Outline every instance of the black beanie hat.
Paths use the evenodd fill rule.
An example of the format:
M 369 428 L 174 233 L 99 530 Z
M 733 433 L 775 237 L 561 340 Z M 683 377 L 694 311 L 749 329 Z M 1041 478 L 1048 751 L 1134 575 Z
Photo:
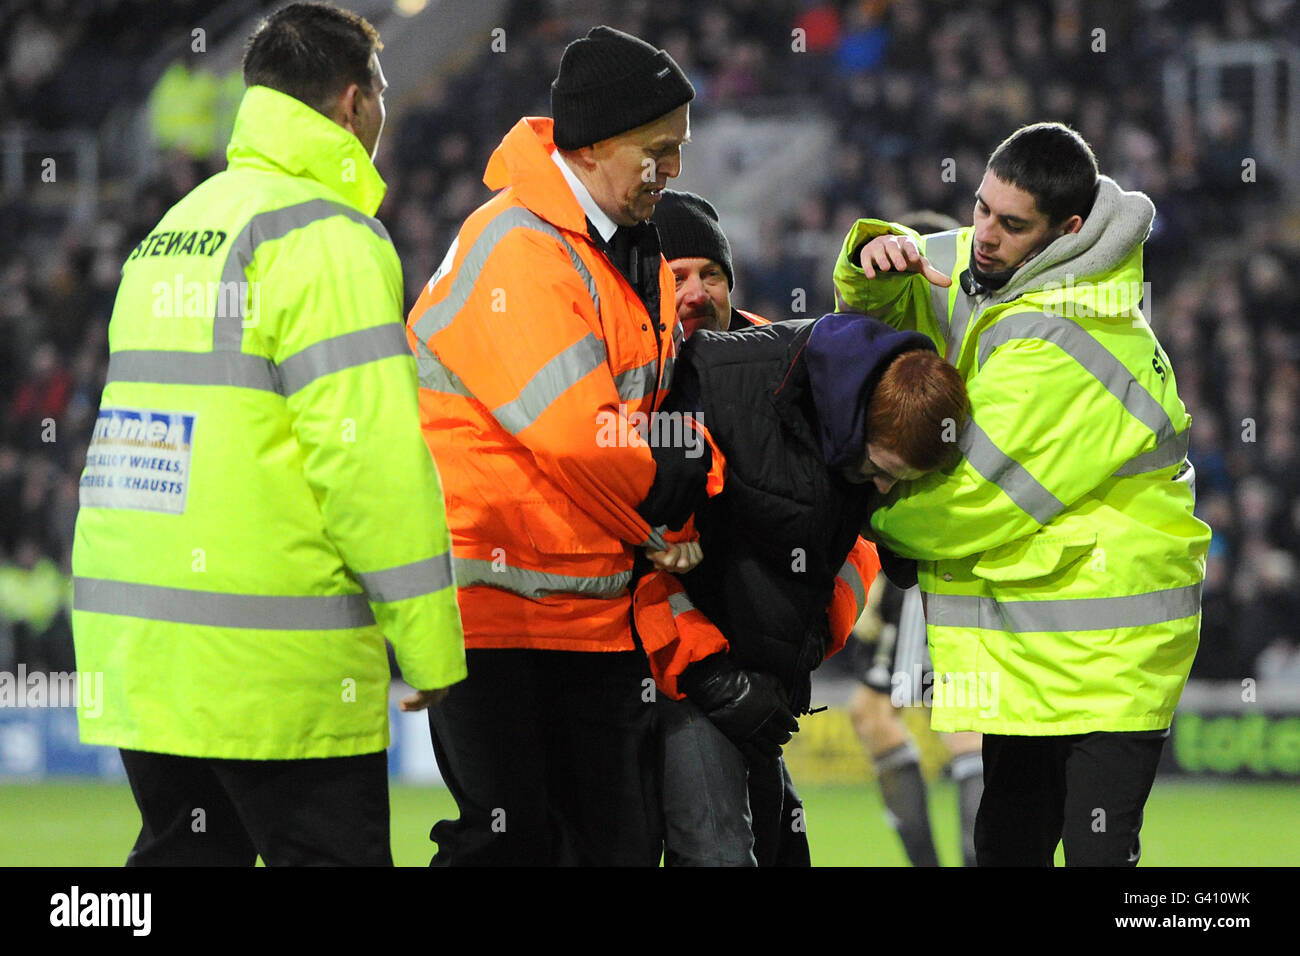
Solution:
M 570 43 L 563 52 L 558 75 L 550 87 L 555 143 L 561 149 L 577 149 L 649 123 L 693 99 L 696 92 L 678 65 L 666 52 L 624 32 L 602 25 L 593 28 L 586 36 Z
M 717 211 L 708 201 L 693 193 L 665 189 L 650 220 L 657 226 L 664 258 L 669 261 L 679 258 L 706 258 L 718 263 L 726 275 L 729 288 L 735 288 L 730 245 L 720 226 Z

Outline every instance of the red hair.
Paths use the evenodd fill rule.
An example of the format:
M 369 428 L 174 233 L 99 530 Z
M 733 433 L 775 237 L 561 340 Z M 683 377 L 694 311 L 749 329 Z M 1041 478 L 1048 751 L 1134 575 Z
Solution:
M 933 351 L 920 349 L 905 352 L 894 359 L 881 377 L 867 407 L 867 440 L 896 454 L 911 467 L 925 472 L 942 467 L 950 457 L 967 414 L 968 400 L 965 385 L 955 368 Z

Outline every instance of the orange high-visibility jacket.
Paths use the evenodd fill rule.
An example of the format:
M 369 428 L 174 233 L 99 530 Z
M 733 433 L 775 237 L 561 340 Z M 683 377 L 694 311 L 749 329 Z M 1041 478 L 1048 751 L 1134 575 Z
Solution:
M 471 214 L 409 315 L 407 333 L 419 367 L 421 422 L 442 478 L 467 647 L 603 651 L 632 650 L 629 589 L 634 546 L 664 547 L 662 538 L 636 511 L 652 485 L 656 467 L 648 445 L 638 430 L 667 395 L 681 331 L 674 312 L 674 279 L 664 259 L 659 258 L 660 315 L 650 316 L 634 290 L 587 234 L 586 216 L 553 159 L 552 119 L 526 117 L 512 128 L 489 160 L 483 182 L 499 193 Z

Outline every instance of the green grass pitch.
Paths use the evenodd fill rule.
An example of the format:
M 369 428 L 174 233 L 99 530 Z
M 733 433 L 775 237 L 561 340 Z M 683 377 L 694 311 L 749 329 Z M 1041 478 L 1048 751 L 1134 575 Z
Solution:
M 1300 806 L 1293 783 L 1217 782 L 1160 778 L 1148 803 L 1143 834 L 1143 866 L 1294 866 L 1300 863 Z M 139 829 L 139 817 L 126 784 L 72 782 L 0 785 L 0 866 L 117 866 L 122 863 Z M 829 785 L 801 787 L 814 864 L 845 866 L 899 866 L 907 864 L 900 845 L 887 823 L 877 787 L 865 782 L 861 786 Z M 428 830 L 437 819 L 454 814 L 454 804 L 445 788 L 393 785 L 391 801 L 394 860 L 400 866 L 425 866 L 433 852 Z M 945 865 L 959 864 L 955 790 L 951 783 L 939 779 L 931 785 L 931 815 L 941 858 Z

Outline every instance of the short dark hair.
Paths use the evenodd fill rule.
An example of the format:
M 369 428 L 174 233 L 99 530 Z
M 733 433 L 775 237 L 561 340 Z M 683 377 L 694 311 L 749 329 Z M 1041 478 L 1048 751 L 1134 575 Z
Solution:
M 243 73 L 246 86 L 266 86 L 296 98 L 319 112 L 328 115 L 337 97 L 353 82 L 368 92 L 374 81 L 371 63 L 372 55 L 383 47 L 378 33 L 366 19 L 356 14 L 324 3 L 298 2 L 282 8 L 263 20 L 245 45 Z
M 935 352 L 924 348 L 903 352 L 893 360 L 882 375 L 867 405 L 867 439 L 896 454 L 909 466 L 920 471 L 930 471 L 944 466 L 954 456 L 956 436 L 965 422 L 968 400 L 965 384 L 956 369 Z
M 991 155 L 987 167 L 999 179 L 1032 194 L 1039 210 L 1047 216 L 1050 224 L 1057 225 L 1076 214 L 1086 218 L 1094 199 L 1099 173 L 1093 150 L 1076 131 L 1058 122 L 1044 122 L 1022 127 L 1002 142 Z

